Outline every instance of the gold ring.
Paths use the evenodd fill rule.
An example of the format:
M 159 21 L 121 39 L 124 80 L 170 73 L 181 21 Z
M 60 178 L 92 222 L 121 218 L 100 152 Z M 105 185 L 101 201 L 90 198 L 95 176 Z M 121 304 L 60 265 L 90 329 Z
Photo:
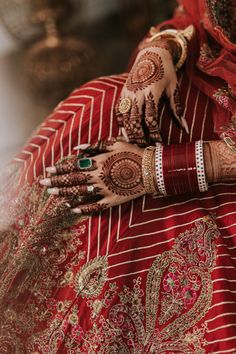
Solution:
M 132 104 L 132 102 L 130 98 L 126 97 L 127 98 L 124 98 L 120 101 L 119 106 L 119 112 L 122 114 L 128 113 L 130 111 Z

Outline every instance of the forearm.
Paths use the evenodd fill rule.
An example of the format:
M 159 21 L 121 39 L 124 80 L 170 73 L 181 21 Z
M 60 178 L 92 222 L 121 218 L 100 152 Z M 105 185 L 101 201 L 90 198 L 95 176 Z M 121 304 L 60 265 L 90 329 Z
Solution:
M 166 146 L 160 144 L 156 147 L 150 147 L 144 151 L 143 166 L 143 177 L 145 189 L 148 194 L 175 195 L 190 194 L 207 191 L 209 184 L 220 182 L 231 181 L 236 180 L 236 153 L 229 148 L 224 141 L 215 141 L 203 142 L 199 141 L 185 144 L 177 144 Z
M 231 150 L 224 141 L 218 140 L 220 141 L 210 141 L 204 143 L 204 151 L 205 169 L 208 183 L 213 183 L 225 181 L 229 181 L 236 180 L 236 153 Z

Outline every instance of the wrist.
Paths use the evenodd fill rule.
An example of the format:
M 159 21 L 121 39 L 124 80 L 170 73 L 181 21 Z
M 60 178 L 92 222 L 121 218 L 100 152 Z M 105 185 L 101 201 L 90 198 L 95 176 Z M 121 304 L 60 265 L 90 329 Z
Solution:
M 209 183 L 213 183 L 229 181 L 236 180 L 236 153 L 231 150 L 224 141 L 210 141 L 205 143 L 204 144 L 204 157 L 207 179 Z
M 172 51 L 174 51 L 174 58 L 177 53 L 178 50 L 179 52 L 178 58 L 175 64 L 176 71 L 180 69 L 185 62 L 187 57 L 188 51 L 188 44 L 195 32 L 195 29 L 193 25 L 189 26 L 184 30 L 168 29 L 160 32 L 152 29 L 150 31 L 151 37 L 147 39 L 147 42 L 155 42 L 158 40 L 166 39 L 176 43 L 177 44 L 173 47 L 171 43 Z M 170 42 L 168 42 L 169 46 Z
M 171 55 L 172 58 L 175 66 L 181 55 L 181 49 L 182 51 L 180 44 L 171 38 L 161 38 L 158 40 L 157 38 L 156 43 L 157 46 L 161 48 L 167 49 Z
M 190 194 L 198 192 L 204 192 L 208 190 L 208 187 L 204 165 L 204 157 L 203 142 L 201 141 L 194 142 L 183 144 L 174 144 L 166 146 L 159 144 L 155 147 L 149 147 L 145 149 L 142 166 L 144 186 L 146 193 L 150 194 L 173 195 Z

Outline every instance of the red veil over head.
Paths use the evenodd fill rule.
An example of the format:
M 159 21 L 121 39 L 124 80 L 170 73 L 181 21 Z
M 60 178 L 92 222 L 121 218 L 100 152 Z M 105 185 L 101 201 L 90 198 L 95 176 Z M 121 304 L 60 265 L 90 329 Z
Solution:
M 183 28 L 190 24 L 194 24 L 196 31 L 196 35 L 191 44 L 192 48 L 189 51 L 189 59 L 187 65 L 188 73 L 193 81 L 199 88 L 202 91 L 217 103 L 214 109 L 214 115 L 215 131 L 220 132 L 222 126 L 228 123 L 231 119 L 232 115 L 236 115 L 236 27 L 235 23 L 236 17 L 235 0 L 196 0 L 192 1 L 186 0 L 179 0 L 180 7 L 176 12 L 174 20 L 168 21 L 178 28 Z

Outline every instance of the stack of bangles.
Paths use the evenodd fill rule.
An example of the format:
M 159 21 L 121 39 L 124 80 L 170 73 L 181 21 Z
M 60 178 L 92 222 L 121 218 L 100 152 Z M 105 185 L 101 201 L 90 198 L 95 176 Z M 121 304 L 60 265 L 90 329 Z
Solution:
M 142 164 L 142 174 L 144 186 L 147 194 L 158 195 L 172 195 L 189 194 L 199 192 L 204 192 L 208 190 L 208 186 L 206 178 L 203 150 L 203 141 L 198 141 L 185 144 L 181 144 L 166 146 L 159 144 L 156 147 L 152 146 L 145 149 Z

